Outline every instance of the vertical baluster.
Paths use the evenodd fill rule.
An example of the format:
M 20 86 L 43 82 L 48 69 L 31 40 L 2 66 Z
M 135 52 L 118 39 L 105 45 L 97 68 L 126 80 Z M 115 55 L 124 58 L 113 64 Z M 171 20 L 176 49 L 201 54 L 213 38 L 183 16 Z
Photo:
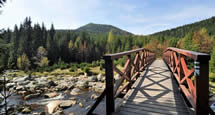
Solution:
M 130 80 L 131 78 L 131 74 L 134 74 L 132 73 L 131 72 L 131 61 L 129 61 L 128 68 L 126 74 L 127 75 Z M 131 89 L 132 84 L 130 82 L 127 88 L 127 92 L 130 88 Z M 131 55 L 127 55 L 127 60 L 131 60 Z M 128 82 L 129 82 L 129 81 L 128 80 Z

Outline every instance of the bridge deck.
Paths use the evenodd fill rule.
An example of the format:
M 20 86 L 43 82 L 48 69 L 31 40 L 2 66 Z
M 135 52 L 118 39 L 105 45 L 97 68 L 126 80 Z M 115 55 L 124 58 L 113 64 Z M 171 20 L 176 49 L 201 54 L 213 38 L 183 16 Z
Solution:
M 171 73 L 168 68 L 163 61 L 164 60 L 156 60 L 144 71 L 142 76 L 146 76 L 144 77 L 139 77 L 132 87 L 132 89 L 125 95 L 123 103 L 120 107 L 118 112 L 115 113 L 118 115 L 146 115 L 162 114 L 166 115 L 170 114 L 172 115 L 176 114 L 179 115 L 183 115 L 190 114 L 186 105 L 178 89 L 175 79 L 172 78 Z

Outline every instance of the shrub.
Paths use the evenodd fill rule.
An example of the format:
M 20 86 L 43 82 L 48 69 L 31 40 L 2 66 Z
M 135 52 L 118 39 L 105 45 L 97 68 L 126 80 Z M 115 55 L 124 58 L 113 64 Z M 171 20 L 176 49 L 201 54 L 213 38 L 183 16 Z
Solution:
M 77 71 L 77 67 L 76 66 L 72 66 L 69 70 L 70 72 L 74 72 Z
M 91 65 L 92 67 L 96 67 L 97 65 L 96 61 L 93 61 Z

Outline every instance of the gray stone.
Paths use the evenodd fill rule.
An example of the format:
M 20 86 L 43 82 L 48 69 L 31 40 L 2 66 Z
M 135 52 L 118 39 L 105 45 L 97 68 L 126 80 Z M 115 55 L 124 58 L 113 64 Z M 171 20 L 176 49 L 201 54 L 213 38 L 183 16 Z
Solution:
M 83 105 L 80 101 L 79 106 L 80 107 L 81 107 L 82 109 Z
M 70 107 L 76 104 L 76 101 L 63 101 L 65 102 L 61 102 L 60 107 L 65 109 L 66 108 Z
M 95 100 L 96 99 L 99 97 L 95 94 L 92 94 L 91 97 L 91 99 Z
M 105 87 L 104 83 L 99 83 L 99 82 L 92 88 L 97 92 L 102 92 L 103 91 Z
M 57 84 L 53 81 L 49 81 L 48 84 L 48 86 L 57 86 Z
M 51 92 L 53 93 L 48 93 L 43 96 L 46 98 L 50 98 L 55 97 L 59 95 L 57 92 Z
M 97 77 L 95 76 L 90 76 L 92 77 L 88 77 L 89 82 L 90 81 L 95 82 L 97 81 Z
M 76 85 L 76 86 L 80 88 L 85 88 L 83 89 L 88 88 L 88 81 L 84 80 L 81 80 L 77 82 Z
M 24 80 L 26 81 L 18 82 L 17 85 L 26 85 L 30 83 L 30 81 L 28 80 Z
M 27 107 L 23 109 L 22 112 L 24 114 L 30 113 L 31 112 L 30 108 Z
M 118 74 L 117 73 L 114 77 L 115 80 L 119 80 L 120 79 L 120 75 Z
M 61 103 L 58 99 L 57 101 L 53 101 L 48 103 L 46 106 L 48 110 L 48 113 L 51 114 L 55 112 L 57 108 L 60 104 Z
M 83 91 L 78 88 L 74 88 L 70 93 L 72 95 L 79 95 L 83 93 Z
M 16 89 L 18 91 L 25 90 L 25 87 L 23 86 L 17 86 Z
M 101 73 L 97 75 L 97 77 L 98 81 L 102 81 L 103 76 L 104 77 Z
M 15 83 L 7 83 L 6 87 L 9 88 L 11 88 L 15 86 Z
M 28 80 L 32 79 L 31 78 L 31 77 L 27 75 L 28 76 L 16 78 L 12 81 L 17 82 L 22 82 Z
M 68 87 L 64 85 L 68 85 L 66 84 L 63 85 L 59 85 L 56 87 L 57 91 L 64 91 L 68 89 Z
M 92 87 L 96 85 L 96 82 L 89 82 L 88 85 L 90 87 Z
M 41 93 L 37 93 L 33 94 L 30 94 L 24 97 L 24 100 L 28 100 L 39 96 L 40 94 Z

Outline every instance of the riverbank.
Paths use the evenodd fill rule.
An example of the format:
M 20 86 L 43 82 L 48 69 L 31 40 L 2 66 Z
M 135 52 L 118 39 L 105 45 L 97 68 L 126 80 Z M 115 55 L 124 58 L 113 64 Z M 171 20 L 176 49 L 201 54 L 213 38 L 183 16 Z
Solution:
M 41 74 L 36 73 L 28 74 L 18 70 L 6 70 L 3 75 L 7 78 L 8 82 L 6 86 L 8 87 L 10 92 L 13 92 L 13 95 L 9 97 L 8 101 L 8 106 L 11 113 L 18 114 L 30 114 L 41 115 L 46 113 L 53 114 L 76 114 L 74 115 L 86 113 L 100 93 L 104 90 L 105 86 L 104 84 L 105 80 L 104 74 L 100 73 L 89 75 L 85 73 L 75 76 L 69 75 L 71 74 L 60 73 L 53 75 L 53 71 L 48 74 L 40 73 Z M 3 109 L 1 107 L 1 112 Z M 0 81 L 2 81 L 2 77 L 1 79 Z

